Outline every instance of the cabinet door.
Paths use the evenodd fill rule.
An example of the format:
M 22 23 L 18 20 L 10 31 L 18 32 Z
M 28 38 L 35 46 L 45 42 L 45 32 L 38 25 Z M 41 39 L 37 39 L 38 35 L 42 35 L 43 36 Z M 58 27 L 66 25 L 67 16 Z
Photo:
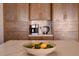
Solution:
M 53 4 L 53 16 L 52 16 L 54 24 L 54 31 L 78 31 L 78 12 L 77 5 L 75 4 Z
M 4 13 L 4 17 L 5 21 L 9 22 L 16 21 L 17 17 L 17 6 L 18 5 L 14 4 L 8 3 L 10 4 L 3 4 L 4 9 L 3 7 Z
M 50 4 L 44 3 L 39 3 L 37 4 L 33 3 L 35 4 L 30 4 L 30 20 L 50 20 Z
M 53 21 L 53 26 L 55 27 L 51 27 L 54 29 L 54 35 L 55 39 L 70 39 L 68 40 L 73 39 L 77 40 L 78 38 L 78 13 L 77 4 L 53 4 L 53 17 L 52 15 Z
M 28 28 L 29 23 L 28 25 L 29 21 L 28 23 L 29 19 L 29 5 L 27 4 L 14 4 L 10 3 L 12 4 L 4 4 L 4 32 L 5 30 L 4 34 L 5 38 L 4 37 L 5 41 L 9 40 L 20 39 L 28 39 L 28 35 L 29 31 L 28 32 L 29 26 Z

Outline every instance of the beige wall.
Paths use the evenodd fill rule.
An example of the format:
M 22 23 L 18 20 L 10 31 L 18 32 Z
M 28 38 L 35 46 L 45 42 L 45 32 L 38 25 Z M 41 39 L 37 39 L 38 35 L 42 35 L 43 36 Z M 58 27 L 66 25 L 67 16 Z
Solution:
M 53 17 L 54 27 L 54 31 L 55 39 L 66 39 L 71 40 L 69 39 L 74 39 L 78 40 L 78 16 L 77 12 L 78 14 L 77 4 L 53 4 L 53 9 L 54 7 L 53 12 Z
M 3 4 L 0 4 L 0 44 L 3 43 Z

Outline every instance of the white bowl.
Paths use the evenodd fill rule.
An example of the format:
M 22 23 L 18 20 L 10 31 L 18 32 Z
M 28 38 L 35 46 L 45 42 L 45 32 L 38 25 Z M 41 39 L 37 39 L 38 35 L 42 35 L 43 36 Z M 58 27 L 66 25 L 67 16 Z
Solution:
M 56 47 L 56 46 L 57 45 L 53 44 L 54 47 L 53 48 L 41 49 L 36 49 L 28 48 L 24 47 L 26 52 L 30 54 L 32 54 L 36 56 L 43 56 L 49 54 L 49 53 L 53 53 L 55 51 Z

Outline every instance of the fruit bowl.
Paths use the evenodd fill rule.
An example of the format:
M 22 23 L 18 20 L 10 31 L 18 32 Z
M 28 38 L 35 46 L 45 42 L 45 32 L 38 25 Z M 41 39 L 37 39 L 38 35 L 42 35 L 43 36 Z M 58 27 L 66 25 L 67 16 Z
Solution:
M 56 45 L 53 43 L 45 43 L 39 42 L 41 43 L 30 43 L 27 45 L 28 44 L 24 44 L 24 48 L 27 53 L 37 56 L 41 56 L 48 55 L 50 53 L 54 52 L 56 48 Z

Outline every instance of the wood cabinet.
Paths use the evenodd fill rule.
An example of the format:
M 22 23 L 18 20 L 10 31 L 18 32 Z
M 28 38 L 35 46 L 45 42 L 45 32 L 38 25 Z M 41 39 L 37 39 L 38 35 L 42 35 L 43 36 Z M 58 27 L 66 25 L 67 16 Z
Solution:
M 50 8 L 51 10 L 50 6 L 51 7 L 49 3 L 34 3 L 30 4 L 30 20 L 50 20 L 51 19 L 51 15 L 50 17 L 51 13 Z
M 78 39 L 79 35 L 78 37 L 79 32 L 78 34 L 79 29 L 78 24 L 79 26 L 79 20 L 78 22 L 79 16 L 78 18 L 79 13 L 78 4 L 70 4 L 72 3 L 68 4 L 59 4 L 61 3 L 56 4 L 52 4 L 52 5 L 48 3 L 34 3 L 30 4 L 26 3 L 28 4 L 20 3 L 22 4 L 18 3 L 20 4 L 8 3 L 10 4 L 3 4 L 3 14 L 4 12 L 3 16 L 4 14 L 3 20 L 4 18 L 4 37 L 5 41 L 15 39 L 22 39 L 20 40 L 24 39 L 28 39 L 29 31 L 29 20 L 51 20 L 52 17 L 52 29 L 51 29 L 53 33 L 51 34 L 54 34 L 54 39 Z M 52 10 L 51 8 L 52 6 Z
M 79 40 L 79 10 L 78 12 L 78 42 Z M 79 9 L 79 3 L 78 5 L 78 11 Z
M 68 40 L 72 39 L 76 39 L 74 40 L 78 39 L 78 10 L 77 6 L 78 8 L 77 4 L 73 4 L 69 3 L 71 4 L 52 4 L 53 8 L 53 11 L 52 15 L 53 13 L 52 17 L 53 21 L 53 24 L 54 28 L 53 26 L 54 31 L 53 29 L 54 33 L 54 38 L 57 39 L 70 39 Z
M 21 3 L 17 4 L 11 3 L 12 4 L 8 3 L 10 4 L 4 4 L 4 9 L 3 7 L 4 11 L 4 37 L 5 41 L 10 40 L 11 40 L 14 39 L 12 40 L 18 39 L 22 39 L 20 40 L 27 39 L 28 39 L 29 29 L 29 4 L 19 4 Z
M 53 13 L 52 17 L 54 24 L 54 31 L 78 31 L 78 26 L 77 28 L 78 24 L 78 13 L 77 4 L 53 4 Z

